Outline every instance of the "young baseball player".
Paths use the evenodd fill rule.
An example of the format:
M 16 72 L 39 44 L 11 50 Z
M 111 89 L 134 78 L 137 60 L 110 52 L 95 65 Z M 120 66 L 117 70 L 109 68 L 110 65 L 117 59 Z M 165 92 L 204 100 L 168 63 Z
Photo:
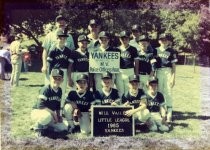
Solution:
M 132 33 L 132 40 L 130 40 L 129 44 L 134 47 L 139 51 L 140 51 L 140 48 L 138 43 L 137 40 L 140 35 L 141 29 L 139 25 L 135 24 L 134 24 L 131 29 Z
M 87 36 L 83 34 L 78 37 L 78 46 L 79 46 L 77 50 L 76 50 L 74 55 L 73 58 L 74 63 L 73 64 L 73 76 L 74 88 L 76 88 L 75 85 L 77 76 L 80 74 L 89 74 L 89 53 L 87 47 L 87 46 L 89 42 L 89 40 Z
M 120 50 L 120 73 L 116 74 L 116 86 L 119 91 L 119 95 L 122 96 L 122 94 L 127 92 L 128 90 L 127 86 L 129 82 L 128 77 L 129 76 L 134 74 L 134 67 L 135 63 L 134 62 L 138 56 L 137 49 L 134 47 L 129 45 L 129 40 L 130 34 L 126 31 L 122 31 L 120 34 L 120 40 L 121 44 L 119 48 Z
M 158 129 L 163 132 L 169 131 L 169 127 L 167 126 L 165 120 L 166 122 L 166 117 L 165 102 L 164 97 L 161 93 L 157 91 L 158 87 L 158 79 L 155 77 L 150 77 L 148 81 L 148 91 L 146 95 L 147 95 L 146 100 L 147 98 L 147 109 L 150 111 L 151 115 L 151 123 L 152 121 L 150 128 L 151 131 L 157 131 Z
M 157 64 L 156 62 L 157 70 L 157 76 L 159 81 L 158 88 L 159 91 L 164 94 L 164 97 L 166 101 L 167 111 L 167 122 L 171 122 L 172 120 L 172 89 L 175 84 L 175 75 L 177 58 L 176 53 L 170 46 L 170 40 L 167 34 L 161 34 L 159 38 L 160 47 L 157 48 Z
M 50 73 L 53 68 L 59 68 L 63 70 L 64 74 L 64 80 L 61 86 L 62 90 L 62 98 L 61 107 L 65 106 L 64 105 L 65 95 L 67 84 L 67 80 L 68 78 L 68 82 L 69 86 L 72 86 L 72 82 L 71 75 L 73 60 L 73 56 L 75 52 L 70 50 L 65 46 L 66 40 L 66 39 L 68 36 L 66 33 L 61 30 L 58 30 L 57 34 L 57 38 L 58 42 L 55 48 L 56 49 L 51 50 L 48 55 L 47 60 L 49 64 L 49 71 Z
M 138 37 L 137 41 L 139 45 L 140 49 L 140 51 L 138 51 L 138 58 L 136 62 L 135 69 L 135 74 L 138 74 L 140 77 L 140 88 L 142 88 L 146 93 L 147 89 L 147 82 L 149 78 L 149 76 L 153 76 L 154 74 L 155 69 L 155 65 L 156 59 L 155 61 L 154 56 L 156 56 L 156 54 L 154 50 L 150 48 L 149 38 L 145 35 L 142 35 Z
M 67 122 L 63 122 L 60 111 L 61 107 L 60 106 L 61 104 L 62 90 L 60 86 L 63 81 L 63 71 L 58 69 L 52 69 L 50 77 L 50 83 L 51 84 L 43 86 L 39 92 L 38 100 L 37 101 L 33 108 L 32 112 L 31 113 L 31 119 L 35 122 L 34 129 L 38 136 L 40 136 L 44 134 L 44 130 L 50 127 L 56 132 L 60 132 L 65 130 L 67 131 L 68 126 Z
M 145 123 L 148 121 L 149 121 L 150 115 L 149 111 L 146 107 L 146 97 L 144 91 L 141 89 L 139 89 L 139 76 L 135 75 L 130 75 L 129 78 L 129 82 L 128 87 L 129 85 L 129 91 L 127 93 L 123 94 L 122 99 L 122 104 L 125 106 L 134 106 L 134 109 L 129 110 L 125 112 L 125 116 L 126 115 L 130 117 L 130 116 L 134 115 L 135 121 L 139 121 Z
M 64 109 L 64 114 L 68 122 L 69 126 L 69 133 L 70 131 L 71 133 L 75 126 L 74 127 L 74 122 L 73 117 L 77 115 L 78 119 L 81 133 L 87 135 L 90 133 L 90 108 L 94 100 L 92 92 L 88 90 L 88 76 L 85 74 L 81 74 L 77 76 L 76 85 L 77 88 L 76 91 L 70 91 L 66 99 L 66 103 Z M 76 115 L 72 115 L 75 114 L 77 114 Z
M 66 32 L 67 22 L 67 18 L 66 18 L 62 15 L 58 15 L 55 19 L 55 23 L 56 29 L 51 32 L 47 34 L 44 40 L 42 45 L 43 49 L 42 58 L 42 62 L 43 64 L 41 70 L 45 75 L 45 85 L 49 84 L 49 73 L 48 71 L 49 67 L 47 62 L 47 58 L 49 54 L 49 52 L 55 48 L 57 44 L 57 34 L 58 30 L 63 30 L 61 31 Z M 67 36 L 65 42 L 65 46 L 70 50 L 74 50 L 75 48 L 74 42 L 73 38 L 71 34 L 67 34 Z
M 112 74 L 108 72 L 106 72 L 102 74 L 101 80 L 102 88 L 101 90 L 97 90 L 95 94 L 95 102 L 100 105 L 107 105 L 116 106 L 120 104 L 120 98 L 118 94 L 118 90 L 114 88 L 113 89 L 113 85 Z

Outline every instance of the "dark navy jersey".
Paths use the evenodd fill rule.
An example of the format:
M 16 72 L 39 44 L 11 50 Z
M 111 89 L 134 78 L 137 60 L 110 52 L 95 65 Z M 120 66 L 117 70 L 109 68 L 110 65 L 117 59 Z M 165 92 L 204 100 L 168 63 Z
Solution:
M 163 106 L 165 103 L 164 96 L 159 92 L 158 91 L 156 95 L 153 99 L 150 95 L 146 94 L 147 105 L 147 109 L 151 112 L 160 112 L 160 106 Z
M 138 94 L 135 96 L 131 95 L 129 91 L 125 94 L 123 94 L 122 98 L 122 102 L 123 104 L 127 102 L 131 103 L 129 104 L 131 105 L 135 107 L 133 108 L 135 108 L 139 107 L 141 100 L 146 98 L 144 91 L 142 89 L 138 89 Z
M 101 101 L 101 105 L 111 105 L 112 102 L 114 102 L 119 99 L 119 97 L 118 90 L 113 88 L 112 88 L 109 94 L 107 96 L 103 90 L 98 91 L 100 90 L 97 90 L 95 94 L 95 98 L 96 100 L 100 100 Z
M 62 94 L 62 91 L 60 87 L 55 91 L 52 89 L 50 85 L 45 85 L 47 86 L 42 87 L 40 91 L 39 92 L 38 100 L 36 104 L 35 104 L 33 108 L 36 109 L 48 108 L 53 111 L 58 110 L 60 110 L 60 106 Z
M 72 51 L 66 47 L 62 50 L 61 50 L 57 48 L 56 48 L 51 51 L 50 52 L 47 58 L 48 61 L 50 65 L 49 71 L 52 72 L 50 71 L 54 68 L 58 68 L 67 69 L 70 63 L 74 63 L 73 62 L 72 56 L 74 52 L 75 54 L 75 51 Z
M 91 104 L 91 102 L 95 101 L 94 100 L 93 93 L 91 91 L 87 91 L 87 92 L 81 94 L 76 91 L 70 91 L 67 98 L 66 99 L 66 103 L 73 102 L 75 102 L 77 105 L 78 109 L 82 112 L 88 112 L 90 108 Z
M 150 74 L 153 69 L 152 68 L 151 60 L 154 59 L 155 54 L 155 50 L 151 49 L 148 49 L 148 51 L 144 52 L 139 51 L 138 55 L 139 55 L 137 59 L 139 60 L 139 74 Z
M 172 64 L 177 62 L 178 61 L 177 58 L 176 53 L 173 49 L 169 48 L 168 47 L 165 51 L 161 51 L 158 47 L 157 49 L 157 68 L 172 67 Z
M 74 60 L 73 67 L 73 71 L 76 72 L 89 72 L 89 54 L 86 50 L 86 53 L 82 53 L 81 51 L 77 50 L 76 50 L 73 57 L 73 62 Z
M 125 50 L 121 50 L 120 55 L 120 67 L 121 69 L 125 69 L 134 68 L 134 59 L 138 57 L 137 49 L 135 47 L 131 46 L 130 46 Z M 120 47 L 119 48 L 120 50 Z

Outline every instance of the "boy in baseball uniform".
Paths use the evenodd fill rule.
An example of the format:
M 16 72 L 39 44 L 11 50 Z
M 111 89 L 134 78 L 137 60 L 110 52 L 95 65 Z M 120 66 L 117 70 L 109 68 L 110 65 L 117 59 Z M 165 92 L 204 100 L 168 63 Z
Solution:
M 35 122 L 34 127 L 34 129 L 37 134 L 37 136 L 42 136 L 44 133 L 45 129 L 49 128 L 50 127 L 52 128 L 54 132 L 59 132 L 67 130 L 68 125 L 67 122 L 63 121 L 63 120 L 60 114 L 61 106 L 62 88 L 61 90 L 60 86 L 63 81 L 63 71 L 58 69 L 52 69 L 50 77 L 50 84 L 43 87 L 41 89 L 39 93 L 38 99 L 36 103 L 33 107 L 33 109 L 31 113 L 31 120 Z
M 68 122 L 69 130 L 69 132 L 72 132 L 75 127 L 74 122 L 78 120 L 72 120 L 74 119 L 74 115 L 73 114 L 77 115 L 80 127 L 80 130 L 82 134 L 87 135 L 90 133 L 90 108 L 94 100 L 93 94 L 88 88 L 88 76 L 85 74 L 80 74 L 77 76 L 76 85 L 76 91 L 70 91 L 66 99 L 66 103 L 64 109 L 64 114 Z

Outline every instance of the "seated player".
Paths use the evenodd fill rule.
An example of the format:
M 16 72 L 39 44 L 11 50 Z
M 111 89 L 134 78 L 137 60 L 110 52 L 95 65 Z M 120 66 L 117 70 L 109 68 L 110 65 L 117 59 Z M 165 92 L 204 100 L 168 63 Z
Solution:
M 102 88 L 101 90 L 97 90 L 95 94 L 95 103 L 101 105 L 107 105 L 116 106 L 120 104 L 120 99 L 118 94 L 118 90 L 113 88 L 112 74 L 108 72 L 104 72 L 106 73 L 103 73 L 101 78 Z
M 129 117 L 133 115 L 134 115 L 135 120 L 136 122 L 138 121 L 143 123 L 147 123 L 148 120 L 149 122 L 150 115 L 149 111 L 146 107 L 146 98 L 145 94 L 143 90 L 138 88 L 139 86 L 139 76 L 135 75 L 130 75 L 129 78 L 129 91 L 127 93 L 123 94 L 122 98 L 122 102 L 124 106 L 134 106 L 134 109 L 131 109 L 125 112 L 125 115 Z
M 148 81 L 148 91 L 146 95 L 147 95 L 146 100 L 147 98 L 147 108 L 150 112 L 151 113 L 151 117 L 152 125 L 150 126 L 150 130 L 153 131 L 157 131 L 158 129 L 163 132 L 169 131 L 169 128 L 166 123 L 166 117 L 165 102 L 164 97 L 161 93 L 157 91 L 158 85 L 158 79 L 154 77 L 150 77 Z
M 41 89 L 39 93 L 38 99 L 32 110 L 31 115 L 31 120 L 35 122 L 34 129 L 37 134 L 37 136 L 42 136 L 44 132 L 48 127 L 52 129 L 55 132 L 67 131 L 67 126 L 68 128 L 67 122 L 63 122 L 63 120 L 60 114 L 60 109 L 62 93 L 60 86 L 63 81 L 63 71 L 58 69 L 52 69 L 50 79 L 50 84 L 43 87 Z
M 68 122 L 69 129 L 69 132 L 72 132 L 74 129 L 75 128 L 74 121 L 79 121 L 80 129 L 81 133 L 87 135 L 90 133 L 90 108 L 92 104 L 93 100 L 94 102 L 93 94 L 88 88 L 88 76 L 85 74 L 80 74 L 77 76 L 76 83 L 76 91 L 70 91 L 66 99 L 66 103 L 64 109 L 64 114 Z M 76 116 L 74 119 L 75 113 L 78 118 L 78 120 L 76 120 Z

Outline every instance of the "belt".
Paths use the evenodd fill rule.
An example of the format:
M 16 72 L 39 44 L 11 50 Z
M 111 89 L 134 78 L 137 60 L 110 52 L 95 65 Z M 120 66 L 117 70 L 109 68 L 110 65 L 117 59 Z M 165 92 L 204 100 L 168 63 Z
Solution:
M 149 75 L 149 74 L 145 72 L 141 72 L 138 74 L 143 75 Z

